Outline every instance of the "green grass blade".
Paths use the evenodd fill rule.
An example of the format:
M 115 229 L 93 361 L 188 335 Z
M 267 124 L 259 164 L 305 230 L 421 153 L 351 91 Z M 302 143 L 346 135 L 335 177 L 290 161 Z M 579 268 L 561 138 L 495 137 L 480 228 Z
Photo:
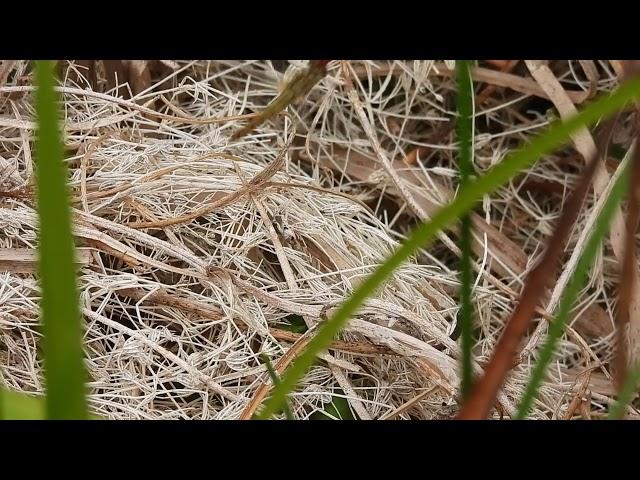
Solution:
M 54 90 L 54 76 L 52 63 L 48 61 L 37 61 L 36 66 L 36 76 L 38 87 L 36 93 L 36 109 L 38 120 L 37 143 L 37 194 L 39 225 L 39 271 L 42 296 L 41 304 L 43 329 L 45 379 L 47 391 L 47 417 L 53 419 L 87 419 L 87 408 L 85 394 L 85 374 L 83 362 L 81 323 L 76 285 L 76 268 L 74 262 L 74 246 L 71 229 L 71 219 L 66 181 L 67 177 L 66 166 L 63 161 L 63 149 L 60 137 L 56 94 Z
M 609 412 L 609 419 L 622 419 L 624 416 L 626 407 L 632 400 L 634 395 L 640 385 L 640 364 L 635 369 L 631 370 L 627 375 L 620 391 L 616 402 Z
M 280 379 L 268 355 L 263 352 L 260 357 L 266 367 L 273 384 L 276 388 L 280 383 Z M 283 409 L 285 414 L 285 417 L 289 420 L 296 420 L 289 406 L 287 401 L 285 400 Z
M 0 407 L 4 413 L 4 419 L 9 420 L 42 420 L 46 419 L 46 406 L 44 397 L 38 397 L 6 390 L 0 388 Z
M 461 386 L 462 396 L 466 397 L 472 387 L 473 373 L 473 365 L 472 350 L 474 345 L 473 330 L 472 279 L 471 220 L 469 213 L 461 217 L 461 227 L 459 241 L 461 256 L 459 261 L 460 279 L 460 312 L 458 318 L 461 328 L 461 347 L 462 351 L 461 370 Z M 473 90 L 468 60 L 456 61 L 457 81 L 457 109 L 458 113 L 457 124 L 457 136 L 459 148 L 458 163 L 460 178 L 460 188 L 465 188 L 474 172 L 472 161 L 472 130 Z
M 576 265 L 575 271 L 568 283 L 559 305 L 557 314 L 550 324 L 546 340 L 535 365 L 528 384 L 518 408 L 516 419 L 522 419 L 527 416 L 535 399 L 545 373 L 551 361 L 557 344 L 563 333 L 573 306 L 579 293 L 585 282 L 589 271 L 600 248 L 603 239 L 606 234 L 617 207 L 626 193 L 629 179 L 629 169 L 627 165 L 616 180 L 604 205 L 595 223 L 594 228 Z
M 453 223 L 468 211 L 484 195 L 491 193 L 507 182 L 516 174 L 531 165 L 542 156 L 563 145 L 572 133 L 584 126 L 590 126 L 601 118 L 609 116 L 640 96 L 640 78 L 635 78 L 622 85 L 614 92 L 595 101 L 578 114 L 562 123 L 557 122 L 545 133 L 534 139 L 529 145 L 510 155 L 492 168 L 483 176 L 470 180 L 466 187 L 461 189 L 453 201 L 439 210 L 431 220 L 418 226 L 401 246 L 360 285 L 342 305 L 331 319 L 323 323 L 316 335 L 285 373 L 279 386 L 275 388 L 258 418 L 268 418 L 281 407 L 288 393 L 292 391 L 314 361 L 318 353 L 326 349 L 335 336 L 369 296 L 408 258 L 434 238 L 439 231 Z
M 24 393 L 7 390 L 0 388 L 0 407 L 5 413 L 4 420 L 47 420 L 47 410 L 45 397 L 31 395 Z M 89 420 L 102 420 L 103 418 L 95 415 L 91 415 Z

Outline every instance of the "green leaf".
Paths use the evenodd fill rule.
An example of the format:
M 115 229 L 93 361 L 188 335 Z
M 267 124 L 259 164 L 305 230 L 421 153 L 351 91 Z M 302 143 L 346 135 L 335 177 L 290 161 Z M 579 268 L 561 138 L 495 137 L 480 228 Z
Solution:
M 42 295 L 41 306 L 42 311 L 44 364 L 47 393 L 47 417 L 53 419 L 87 419 L 87 408 L 85 394 L 85 374 L 83 362 L 81 320 L 79 309 L 74 260 L 74 244 L 72 239 L 66 166 L 63 160 L 63 149 L 60 137 L 56 94 L 54 90 L 54 76 L 52 63 L 48 61 L 36 61 L 36 78 L 38 86 L 36 93 L 36 110 L 38 119 L 37 142 L 37 166 L 36 171 L 39 226 L 39 271 Z
M 0 389 L 0 407 L 3 413 L 3 419 L 10 420 L 42 420 L 46 419 L 46 406 L 44 397 L 37 397 L 11 391 Z
M 47 418 L 45 397 L 41 396 L 37 396 L 1 389 L 0 390 L 0 408 L 4 413 L 3 419 L 8 420 L 46 420 Z M 90 415 L 89 420 L 102 420 L 103 418 L 96 415 Z
M 462 396 L 466 397 L 471 390 L 473 377 L 473 364 L 472 351 L 474 344 L 473 332 L 472 275 L 472 253 L 471 246 L 472 236 L 470 215 L 466 213 L 461 218 L 461 226 L 459 240 L 461 255 L 459 263 L 460 277 L 460 309 L 459 318 L 461 330 L 461 348 L 462 352 L 461 369 L 461 386 Z M 460 177 L 460 188 L 465 188 L 474 172 L 472 160 L 472 132 L 473 88 L 470 73 L 469 60 L 456 61 L 458 102 L 457 137 L 459 146 L 458 161 L 458 166 Z

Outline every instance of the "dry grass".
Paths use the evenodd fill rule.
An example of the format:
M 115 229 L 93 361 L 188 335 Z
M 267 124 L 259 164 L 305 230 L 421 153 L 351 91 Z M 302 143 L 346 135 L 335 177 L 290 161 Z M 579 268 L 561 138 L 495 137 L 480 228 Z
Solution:
M 236 142 L 229 139 L 245 120 L 275 97 L 284 77 L 265 61 L 165 62 L 129 99 L 116 98 L 100 68 L 90 91 L 84 70 L 73 63 L 64 70 L 65 131 L 75 206 L 75 230 L 82 255 L 80 281 L 92 410 L 112 418 L 178 418 L 233 419 L 251 415 L 270 380 L 258 354 L 268 353 L 277 369 L 287 364 L 287 352 L 302 345 L 307 337 L 284 330 L 296 315 L 312 329 L 375 265 L 379 264 L 418 217 L 425 218 L 456 192 L 456 169 L 451 129 L 453 78 L 444 62 L 330 62 L 327 75 L 305 99 Z M 318 411 L 340 389 L 360 418 L 450 418 L 456 409 L 458 347 L 451 338 L 458 309 L 455 230 L 401 269 L 362 310 L 305 379 L 290 401 L 294 416 L 303 419 Z M 519 295 L 525 275 L 535 263 L 584 162 L 568 150 L 549 157 L 483 203 L 474 216 L 477 254 L 475 296 L 480 332 L 476 351 L 480 365 L 488 358 Z M 618 273 L 616 243 L 606 246 L 579 301 L 576 316 L 531 416 L 538 418 L 562 418 L 570 414 L 596 417 L 606 410 L 613 397 L 608 366 L 613 351 L 612 316 Z M 26 62 L 9 62 L 0 93 L 0 249 L 34 249 L 37 229 L 31 194 L 34 127 L 30 77 Z M 481 172 L 550 122 L 530 99 L 551 96 L 521 65 L 509 73 L 482 67 L 474 70 L 474 78 L 497 86 L 476 108 L 475 165 Z M 0 277 L 0 370 L 4 383 L 18 391 L 43 392 L 38 355 L 37 286 L 33 272 L 5 262 Z M 574 62 L 554 62 L 553 71 L 575 104 L 618 83 L 614 69 L 605 61 L 589 66 Z M 510 414 L 528 379 L 538 338 L 529 336 L 529 347 L 498 399 L 500 410 Z M 605 173 L 598 194 L 591 194 L 567 245 L 565 262 L 580 243 L 582 231 L 615 166 Z M 622 129 L 615 143 L 628 147 L 628 132 Z M 539 335 L 550 312 L 539 314 Z M 553 291 L 551 305 L 562 292 Z

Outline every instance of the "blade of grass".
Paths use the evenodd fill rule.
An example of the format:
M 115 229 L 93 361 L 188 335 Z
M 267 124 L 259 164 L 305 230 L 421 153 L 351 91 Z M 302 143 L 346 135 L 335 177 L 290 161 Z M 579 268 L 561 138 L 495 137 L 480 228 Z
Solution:
M 37 397 L 21 393 L 0 389 L 0 407 L 4 413 L 4 419 L 9 420 L 42 420 L 46 419 L 46 408 L 45 399 L 41 397 Z
M 611 409 L 608 415 L 609 419 L 622 419 L 624 416 L 626 407 L 632 400 L 634 395 L 640 385 L 640 364 L 635 369 L 631 370 L 627 375 L 619 391 L 617 401 Z
M 469 214 L 464 214 L 461 219 L 461 226 L 459 239 L 461 252 L 459 263 L 460 277 L 460 306 L 459 321 L 461 325 L 461 346 L 462 350 L 461 369 L 462 373 L 461 386 L 462 397 L 466 398 L 472 388 L 473 372 L 472 350 L 474 345 L 473 330 L 472 280 L 471 218 Z M 458 164 L 460 179 L 460 188 L 464 188 L 468 183 L 474 172 L 472 161 L 472 131 L 473 89 L 471 80 L 468 60 L 456 61 L 457 77 L 457 108 L 458 112 L 457 125 L 457 134 L 459 149 Z
M 0 408 L 2 408 L 5 414 L 4 420 L 47 420 L 47 414 L 46 399 L 43 397 L 31 395 L 19 392 L 12 391 L 0 388 Z M 100 420 L 104 418 L 94 415 L 90 415 L 90 420 Z
M 603 239 L 607 232 L 617 207 L 620 203 L 625 193 L 629 176 L 629 170 L 626 164 L 624 169 L 614 183 L 595 224 L 594 229 L 575 268 L 574 273 L 566 287 L 555 317 L 549 328 L 546 341 L 539 354 L 538 359 L 517 411 L 516 418 L 521 419 L 525 418 L 530 410 L 558 342 L 561 337 L 567 323 L 572 308 L 580 291 L 583 287 L 589 271 L 598 252 Z
M 431 220 L 420 225 L 415 229 L 403 244 L 358 287 L 331 318 L 320 326 L 316 335 L 282 377 L 280 385 L 274 391 L 258 418 L 268 418 L 281 407 L 288 392 L 294 389 L 297 383 L 313 363 L 317 354 L 323 351 L 362 304 L 401 264 L 434 237 L 442 229 L 452 223 L 471 208 L 484 195 L 494 191 L 523 169 L 531 165 L 539 158 L 565 143 L 569 136 L 583 126 L 592 124 L 602 117 L 609 116 L 625 106 L 630 101 L 640 96 L 640 78 L 633 78 L 623 84 L 613 93 L 595 101 L 575 116 L 562 123 L 557 122 L 545 133 L 536 138 L 526 147 L 512 154 L 490 169 L 484 176 L 472 179 L 465 188 L 460 189 L 455 199 L 436 213 Z
M 87 419 L 87 408 L 85 394 L 85 376 L 81 338 L 81 326 L 76 285 L 76 268 L 74 262 L 74 247 L 71 228 L 66 166 L 63 161 L 63 149 L 60 137 L 56 94 L 54 90 L 54 75 L 52 65 L 49 61 L 36 61 L 36 76 L 38 87 L 36 93 L 36 109 L 38 120 L 37 143 L 37 194 L 39 225 L 39 269 L 42 297 L 41 304 L 43 329 L 45 380 L 47 391 L 47 417 L 53 419 Z
M 266 367 L 273 384 L 276 388 L 280 383 L 280 379 L 275 369 L 274 368 L 270 359 L 265 353 L 261 353 L 260 357 Z M 285 415 L 288 420 L 295 420 L 295 419 L 287 401 L 285 400 L 283 408 Z

